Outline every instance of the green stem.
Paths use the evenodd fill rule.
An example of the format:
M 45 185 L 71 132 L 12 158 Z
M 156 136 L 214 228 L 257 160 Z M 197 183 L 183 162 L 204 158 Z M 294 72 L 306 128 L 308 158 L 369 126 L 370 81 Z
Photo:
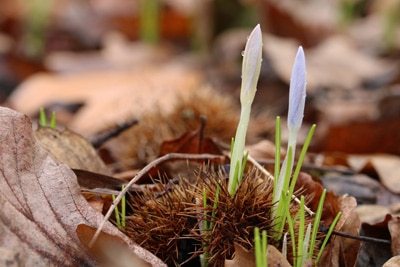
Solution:
M 303 162 L 309 146 L 311 142 L 311 140 L 316 128 L 316 126 L 317 125 L 313 124 L 310 129 L 306 138 L 305 142 L 303 146 L 297 163 L 292 179 L 290 186 L 289 192 L 289 196 L 292 196 L 294 192 L 294 188 L 301 169 L 302 164 Z
M 159 37 L 159 0 L 140 0 L 140 33 L 142 41 L 153 45 L 158 43 Z
M 327 243 L 338 221 L 341 216 L 342 212 L 339 212 L 333 221 L 329 228 L 328 232 L 325 237 L 322 245 L 319 252 L 317 257 L 315 261 L 315 265 L 317 265 L 322 255 L 323 250 L 324 250 Z
M 235 142 L 232 155 L 231 154 L 230 168 L 228 188 L 230 194 L 233 195 L 235 193 L 239 183 L 241 182 L 242 177 L 239 177 L 239 171 L 236 176 L 235 173 L 237 166 L 240 171 L 242 169 L 242 165 L 243 155 L 245 144 L 247 130 L 250 118 L 251 104 L 249 105 L 242 105 L 240 118 L 235 138 Z

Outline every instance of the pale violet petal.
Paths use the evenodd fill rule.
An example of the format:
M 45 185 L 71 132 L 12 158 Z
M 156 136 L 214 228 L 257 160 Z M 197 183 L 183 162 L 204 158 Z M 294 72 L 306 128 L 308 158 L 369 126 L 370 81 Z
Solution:
M 304 52 L 302 47 L 300 46 L 297 53 L 293 67 L 292 73 L 290 81 L 289 101 L 288 120 L 288 125 L 289 131 L 292 130 L 297 132 L 301 126 L 304 114 L 304 110 L 306 94 L 306 70 L 305 57 Z

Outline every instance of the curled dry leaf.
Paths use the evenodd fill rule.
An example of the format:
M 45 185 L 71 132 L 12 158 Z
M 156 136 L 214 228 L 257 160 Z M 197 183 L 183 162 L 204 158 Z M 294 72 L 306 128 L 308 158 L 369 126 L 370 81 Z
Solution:
M 0 179 L 0 237 L 0 246 L 17 253 L 26 266 L 93 266 L 97 264 L 94 259 L 82 245 L 75 231 L 79 224 L 85 224 L 97 228 L 103 217 L 100 213 L 94 211 L 81 195 L 74 173 L 66 165 L 55 163 L 45 150 L 39 146 L 33 136 L 32 127 L 28 117 L 7 108 L 0 108 L 0 124 L 2 128 L 0 132 L 0 166 L 1 170 Z M 154 256 L 131 242 L 127 237 L 118 231 L 115 227 L 108 223 L 103 231 L 121 238 L 129 248 L 144 261 L 155 266 L 164 266 L 162 262 Z
M 70 168 L 90 171 L 105 174 L 109 174 L 109 171 L 96 152 L 92 145 L 83 137 L 67 129 L 62 130 L 54 129 L 47 127 L 40 127 L 39 129 L 33 132 L 36 142 L 49 153 L 57 163 L 63 163 L 69 166 Z

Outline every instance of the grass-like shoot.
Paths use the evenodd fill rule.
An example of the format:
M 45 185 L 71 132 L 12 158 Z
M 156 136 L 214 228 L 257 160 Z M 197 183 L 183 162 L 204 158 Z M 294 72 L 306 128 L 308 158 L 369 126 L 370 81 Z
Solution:
M 254 227 L 254 243 L 255 257 L 256 267 L 267 267 L 268 265 L 267 242 L 267 230 L 263 230 L 260 237 L 260 232 L 258 227 Z
M 45 108 L 40 108 L 39 115 L 39 125 L 43 127 L 47 127 L 48 124 L 47 119 L 46 113 L 44 109 Z M 49 127 L 53 129 L 57 128 L 56 127 L 56 115 L 54 111 L 53 111 L 51 115 L 51 117 Z
M 116 223 L 119 230 L 124 231 L 126 226 L 126 198 L 124 195 L 121 200 L 121 210 L 120 212 L 117 205 L 114 209 Z M 112 195 L 112 198 L 114 202 L 115 200 L 115 195 Z M 124 190 L 124 186 L 123 184 L 121 190 Z
M 260 72 L 262 57 L 262 35 L 260 25 L 257 25 L 251 33 L 248 39 L 243 53 L 242 74 L 241 92 L 240 95 L 241 111 L 240 118 L 234 141 L 232 142 L 231 155 L 229 179 L 228 189 L 231 195 L 233 196 L 242 178 L 241 175 L 244 169 L 243 158 L 245 142 L 248 125 L 250 118 L 251 106 L 256 92 L 256 88 Z
M 160 0 L 141 0 L 139 4 L 140 6 L 140 34 L 141 40 L 146 43 L 154 45 L 158 43 L 159 39 L 159 22 L 160 4 Z

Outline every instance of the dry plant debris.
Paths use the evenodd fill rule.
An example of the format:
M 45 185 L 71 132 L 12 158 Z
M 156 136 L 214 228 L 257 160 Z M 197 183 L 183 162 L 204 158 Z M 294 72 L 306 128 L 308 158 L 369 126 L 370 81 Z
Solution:
M 40 145 L 33 136 L 31 123 L 26 116 L 6 108 L 0 108 L 0 121 L 3 128 L 0 133 L 1 155 L 0 203 L 2 211 L 0 216 L 1 242 L 0 246 L 18 255 L 20 264 L 28 266 L 46 265 L 53 266 L 95 266 L 96 262 L 93 257 L 80 242 L 76 229 L 81 224 L 97 227 L 103 216 L 91 208 L 82 196 L 74 174 L 68 166 L 63 164 L 57 164 Z M 133 243 L 123 235 L 111 224 L 107 223 L 103 229 L 104 232 L 121 239 L 123 243 L 144 265 L 163 266 L 163 263 L 148 252 Z

